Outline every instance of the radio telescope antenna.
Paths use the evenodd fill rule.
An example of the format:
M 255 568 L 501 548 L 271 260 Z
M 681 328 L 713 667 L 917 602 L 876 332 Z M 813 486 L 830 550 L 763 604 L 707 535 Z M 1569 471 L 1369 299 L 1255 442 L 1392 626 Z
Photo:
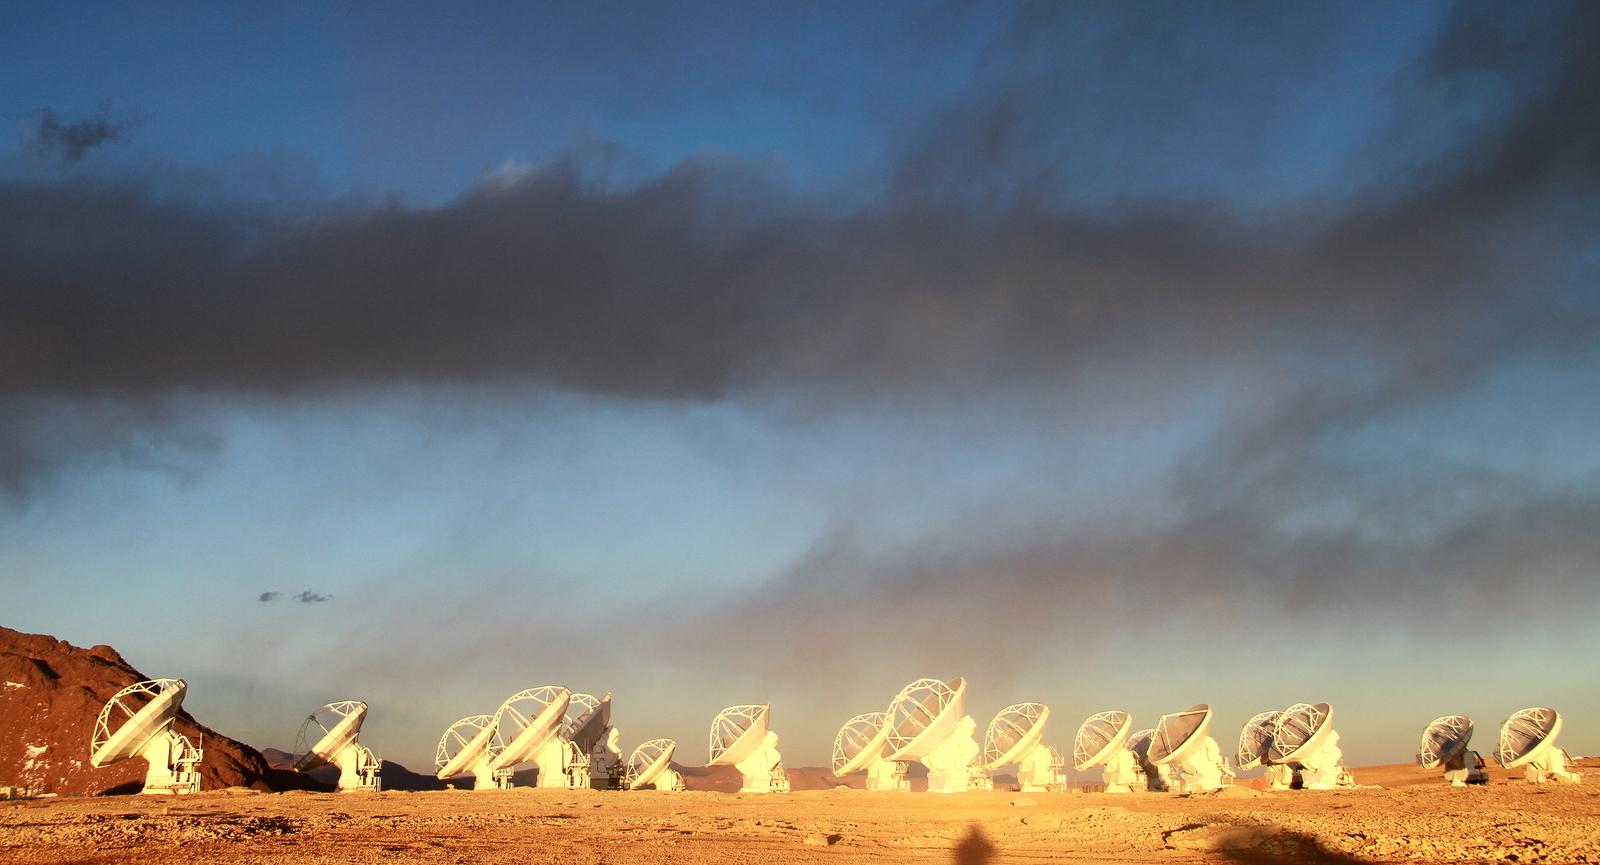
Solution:
M 1274 710 L 1258 714 L 1247 721 L 1241 731 L 1236 759 L 1239 770 L 1246 771 L 1264 765 L 1269 786 L 1273 790 L 1289 790 L 1293 781 L 1293 770 L 1289 765 L 1270 762 L 1269 755 L 1273 741 L 1273 732 L 1282 712 Z
M 1052 767 L 1058 758 L 1049 747 L 1040 743 L 1050 713 L 1048 707 L 1041 703 L 1019 703 L 1002 709 L 992 720 L 986 732 L 982 763 L 990 772 L 1014 763 L 1019 764 L 1018 777 L 1020 792 L 1041 792 L 1064 789 L 1065 777 Z
M 1132 726 L 1131 716 L 1125 711 L 1108 711 L 1093 715 L 1080 726 L 1074 740 L 1074 767 L 1076 771 L 1085 771 L 1100 765 L 1106 793 L 1130 793 L 1135 780 L 1135 757 L 1125 745 Z
M 929 769 L 928 792 L 964 792 L 970 788 L 975 769 L 972 764 L 980 750 L 973 736 L 977 726 L 971 717 L 964 714 L 965 680 L 958 677 L 947 682 L 932 678 L 919 679 L 906 686 L 895 698 L 888 711 L 887 760 L 894 762 L 919 761 Z
M 296 771 L 305 772 L 327 765 L 339 766 L 340 772 L 336 792 L 375 791 L 379 789 L 380 763 L 372 751 L 356 741 L 369 708 L 362 701 L 343 701 L 325 705 L 310 715 L 301 726 L 295 752 L 301 755 L 293 766 Z
M 572 694 L 569 689 L 559 686 L 541 686 L 516 693 L 506 700 L 495 713 L 495 727 L 506 744 L 501 753 L 490 761 L 490 768 L 498 772 L 507 772 L 520 763 L 532 761 L 539 767 L 535 787 L 569 787 L 567 770 L 571 761 L 568 743 L 559 736 L 560 728 L 569 706 Z
M 1525 779 L 1536 784 L 1552 780 L 1578 783 L 1582 776 L 1567 770 L 1566 751 L 1553 747 L 1562 727 L 1562 718 L 1554 709 L 1537 707 L 1522 710 L 1514 714 L 1503 723 L 1495 755 L 1496 762 L 1505 768 L 1525 767 Z
M 621 783 L 624 768 L 615 741 L 615 730 L 610 725 L 611 693 L 598 698 L 587 694 L 573 694 L 561 726 L 561 738 L 571 744 L 572 762 L 568 769 L 569 784 L 575 787 L 591 786 L 597 789 L 614 789 Z
M 572 694 L 561 727 L 561 737 L 577 745 L 586 753 L 602 740 L 609 725 L 612 695 L 608 693 L 599 698 L 586 694 Z
M 1339 736 L 1332 726 L 1332 706 L 1327 703 L 1308 704 L 1298 703 L 1285 710 L 1275 724 L 1268 759 L 1275 763 L 1299 763 L 1303 789 L 1325 789 L 1354 786 L 1354 781 L 1344 767 L 1341 750 L 1338 746 Z
M 1155 765 L 1149 761 L 1148 756 L 1156 730 L 1150 728 L 1131 733 L 1127 739 L 1126 748 L 1133 760 L 1138 774 L 1142 780 L 1134 782 L 1134 788 L 1139 789 L 1141 785 L 1144 790 L 1152 792 L 1164 792 L 1174 786 L 1173 771 L 1174 767 L 1170 764 Z
M 778 736 L 769 729 L 770 717 L 770 703 L 733 706 L 722 710 L 712 721 L 709 739 L 710 758 L 706 766 L 734 766 L 743 774 L 740 793 L 788 792 L 788 782 L 777 747 Z
M 1149 762 L 1155 766 L 1176 765 L 1181 772 L 1182 782 L 1179 792 L 1193 792 L 1217 789 L 1231 783 L 1234 774 L 1223 757 L 1215 741 L 1208 733 L 1213 713 L 1208 704 L 1199 704 L 1183 712 L 1163 715 L 1151 738 L 1147 756 Z
M 657 790 L 680 791 L 684 789 L 683 778 L 669 767 L 677 745 L 673 739 L 660 738 L 647 741 L 636 748 L 628 759 L 625 783 L 627 790 L 637 790 L 649 786 Z
M 106 703 L 98 717 L 91 745 L 90 765 L 99 768 L 133 757 L 143 757 L 149 763 L 142 793 L 159 794 L 186 794 L 200 792 L 201 780 L 199 767 L 204 753 L 186 737 L 172 729 L 186 693 L 186 683 L 180 679 L 157 679 L 138 682 L 119 691 Z
M 842 776 L 865 770 L 867 774 L 867 791 L 897 791 L 910 789 L 905 777 L 904 764 L 885 759 L 889 731 L 887 712 L 864 713 L 851 719 L 838 731 L 834 743 L 831 763 L 833 774 Z
M 1487 783 L 1487 774 L 1483 771 L 1481 759 L 1477 752 L 1467 749 L 1475 728 L 1471 719 L 1461 715 L 1439 717 L 1424 729 L 1416 760 L 1423 769 L 1444 768 L 1444 776 L 1452 786 L 1463 787 L 1470 783 L 1479 784 Z
M 510 787 L 510 772 L 498 773 L 492 768 L 493 761 L 503 750 L 504 744 L 499 735 L 495 715 L 474 715 L 457 721 L 448 728 L 440 740 L 436 757 L 437 777 L 442 780 L 471 773 L 475 779 L 475 791 Z

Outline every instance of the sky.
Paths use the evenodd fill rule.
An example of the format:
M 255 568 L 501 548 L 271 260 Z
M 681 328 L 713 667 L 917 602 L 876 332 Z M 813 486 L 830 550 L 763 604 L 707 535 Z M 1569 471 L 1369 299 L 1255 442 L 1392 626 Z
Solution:
M 291 748 L 301 720 L 324 701 L 361 698 L 372 708 L 362 740 L 388 758 L 425 770 L 447 725 L 540 684 L 613 695 L 623 746 L 675 737 L 681 763 L 702 763 L 710 720 L 725 705 L 770 701 L 786 765 L 825 765 L 836 729 L 919 677 L 965 677 L 978 727 L 1011 702 L 1050 704 L 1046 742 L 1066 749 L 1082 718 L 1122 708 L 1140 725 L 1206 701 L 1225 752 L 1254 713 L 1329 700 L 1350 766 L 1406 762 L 1433 717 L 1468 713 L 1488 754 L 1501 720 L 1524 706 L 1557 707 L 1573 754 L 1600 754 L 1600 7 L 1590 3 L 948 3 L 9 4 L 0 21 L 0 625 L 118 649 L 144 673 L 189 681 L 188 707 L 202 722 L 259 747 Z

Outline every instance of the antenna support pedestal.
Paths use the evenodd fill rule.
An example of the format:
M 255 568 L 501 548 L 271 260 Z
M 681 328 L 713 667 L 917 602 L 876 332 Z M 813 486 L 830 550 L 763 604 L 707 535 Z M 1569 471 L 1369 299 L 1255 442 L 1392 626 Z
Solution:
M 1336 731 L 1330 731 L 1323 745 L 1312 752 L 1302 755 L 1299 761 L 1303 789 L 1333 789 L 1343 786 L 1352 786 L 1353 782 L 1346 781 L 1350 776 L 1344 769 L 1341 750 L 1338 746 L 1339 736 Z
M 1206 736 L 1198 749 L 1193 755 L 1179 763 L 1182 772 L 1183 782 L 1182 792 L 1193 792 L 1214 790 L 1231 784 L 1234 774 L 1222 756 L 1219 748 L 1212 737 Z
M 1117 748 L 1117 753 L 1111 756 L 1101 768 L 1101 781 L 1106 787 L 1107 793 L 1133 793 L 1133 786 L 1138 778 L 1138 772 L 1133 770 L 1139 759 L 1127 748 Z
M 868 763 L 866 789 L 870 791 L 881 791 L 890 792 L 910 789 L 905 779 L 908 764 L 878 759 Z
M 971 764 L 981 749 L 972 737 L 977 725 L 970 716 L 963 716 L 951 737 L 944 740 L 921 760 L 928 769 L 928 792 L 952 793 L 969 791 L 973 772 Z
M 1572 783 L 1581 782 L 1581 775 L 1567 770 L 1566 752 L 1559 748 L 1549 748 L 1544 754 L 1526 765 L 1525 772 L 1525 780 L 1532 783 L 1542 783 L 1553 781 Z
M 1048 746 L 1040 745 L 1029 752 L 1019 764 L 1018 773 L 1019 792 L 1046 792 L 1052 785 L 1059 784 L 1059 775 L 1053 765 L 1056 756 Z
M 606 735 L 596 742 L 589 756 L 589 784 L 591 788 L 599 790 L 614 790 L 624 788 L 623 780 L 626 770 L 618 742 L 620 737 L 619 731 L 613 727 L 608 729 Z
M 655 789 L 659 791 L 680 792 L 685 790 L 686 786 L 681 775 L 667 768 L 661 772 L 653 783 Z
M 336 792 L 376 792 L 379 788 L 379 762 L 373 752 L 365 747 L 357 744 L 343 749 L 337 755 L 335 763 L 340 770 L 340 777 L 337 783 Z
M 733 765 L 741 772 L 742 780 L 741 793 L 787 792 L 788 788 L 787 777 L 775 777 L 783 772 L 781 768 L 781 756 L 776 747 L 778 739 L 777 734 L 769 730 L 759 746 L 746 758 Z
M 539 768 L 534 786 L 538 788 L 564 788 L 570 786 L 567 771 L 569 760 L 569 748 L 567 742 L 557 737 L 549 740 L 534 753 L 532 760 Z
M 136 755 L 146 759 L 149 764 L 142 793 L 151 794 L 189 794 L 200 792 L 201 780 L 198 768 L 204 753 L 197 748 L 184 736 L 169 729 L 166 734 L 152 737 Z
M 1296 779 L 1296 771 L 1292 765 L 1274 763 L 1265 765 L 1265 775 L 1270 790 L 1288 790 L 1292 788 Z

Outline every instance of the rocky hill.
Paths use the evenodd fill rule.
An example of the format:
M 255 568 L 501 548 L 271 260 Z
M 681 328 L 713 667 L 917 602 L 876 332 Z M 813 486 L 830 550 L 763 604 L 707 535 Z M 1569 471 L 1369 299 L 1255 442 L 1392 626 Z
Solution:
M 95 723 L 103 706 L 122 688 L 149 678 L 126 662 L 114 648 L 102 645 L 84 649 L 45 635 L 26 634 L 0 626 L 0 786 L 16 786 L 35 794 L 86 795 L 140 791 L 147 763 L 138 757 L 98 769 L 88 764 Z M 242 787 L 264 790 L 321 788 L 317 782 L 294 773 L 272 769 L 256 750 L 200 724 L 185 710 L 175 721 L 175 729 L 196 742 L 203 741 L 204 757 L 201 767 L 203 789 Z

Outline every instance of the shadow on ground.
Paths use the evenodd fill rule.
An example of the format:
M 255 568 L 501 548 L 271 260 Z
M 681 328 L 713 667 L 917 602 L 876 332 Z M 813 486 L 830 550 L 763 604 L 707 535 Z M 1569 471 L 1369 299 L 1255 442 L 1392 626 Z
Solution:
M 1368 865 L 1363 860 L 1323 850 L 1311 834 L 1283 830 L 1272 837 L 1272 850 L 1251 849 L 1222 851 L 1222 855 L 1228 860 L 1243 865 Z M 988 865 L 998 852 L 997 848 L 982 832 L 976 823 L 953 849 L 955 865 Z
M 1356 865 L 1367 861 L 1324 850 L 1317 842 L 1315 836 L 1304 833 L 1285 830 L 1272 837 L 1272 850 L 1252 849 L 1222 851 L 1228 860 L 1246 865 L 1318 865 Z

